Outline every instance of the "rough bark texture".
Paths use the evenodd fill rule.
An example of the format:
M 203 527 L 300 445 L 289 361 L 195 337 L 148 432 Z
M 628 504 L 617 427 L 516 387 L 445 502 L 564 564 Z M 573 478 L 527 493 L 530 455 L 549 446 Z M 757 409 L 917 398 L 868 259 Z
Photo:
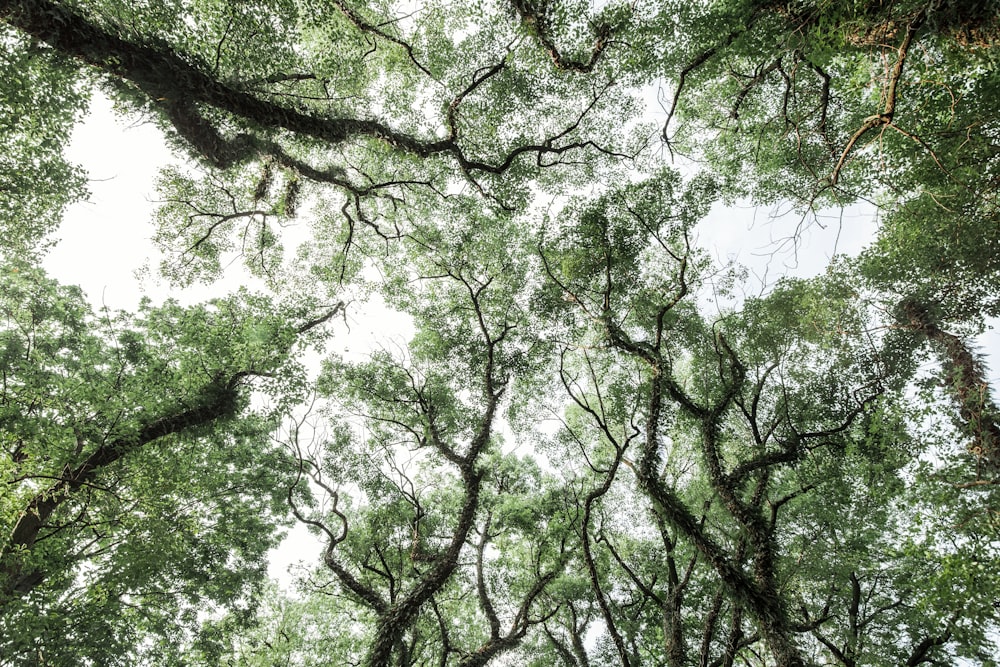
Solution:
M 31 552 L 43 529 L 52 514 L 80 488 L 94 479 L 100 472 L 124 457 L 165 437 L 215 422 L 234 415 L 237 409 L 236 384 L 241 374 L 229 378 L 221 378 L 205 387 L 194 407 L 178 410 L 145 423 L 133 437 L 113 439 L 101 445 L 81 463 L 74 467 L 66 466 L 59 480 L 32 498 L 25 507 L 0 552 L 0 605 L 7 596 L 27 593 L 44 580 L 45 572 L 25 566 L 23 556 Z
M 589 141 L 554 144 L 576 125 L 538 144 L 521 144 L 490 162 L 468 156 L 458 141 L 456 128 L 452 122 L 450 137 L 421 139 L 379 120 L 328 116 L 282 106 L 263 96 L 253 95 L 210 74 L 208 68 L 161 42 L 129 40 L 80 13 L 51 0 L 0 0 L 0 19 L 62 53 L 94 67 L 137 88 L 194 150 L 218 169 L 266 156 L 288 163 L 291 159 L 271 138 L 277 130 L 285 130 L 299 137 L 315 139 L 332 147 L 353 139 L 379 140 L 398 151 L 424 158 L 442 154 L 453 159 L 463 172 L 504 173 L 523 155 L 555 155 L 595 145 Z M 202 111 L 203 106 L 216 109 L 237 118 L 246 130 L 229 138 Z M 303 176 L 321 175 L 320 181 L 342 184 L 342 173 L 324 172 L 296 164 Z M 505 67 L 502 60 L 485 76 L 477 77 L 469 88 L 453 100 L 452 107 L 485 80 Z
M 952 399 L 973 440 L 970 450 L 982 463 L 990 476 L 1000 472 L 1000 425 L 996 419 L 1000 412 L 992 399 L 984 368 L 980 362 L 962 339 L 941 329 L 927 305 L 912 299 L 906 299 L 900 305 L 901 312 L 908 326 L 924 335 L 935 347 L 941 357 L 945 376 L 944 383 L 950 391 Z

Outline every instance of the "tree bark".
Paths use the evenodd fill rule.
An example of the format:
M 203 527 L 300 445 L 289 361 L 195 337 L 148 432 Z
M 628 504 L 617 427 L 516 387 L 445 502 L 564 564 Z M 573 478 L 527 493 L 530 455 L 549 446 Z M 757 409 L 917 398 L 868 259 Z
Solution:
M 0 553 L 0 603 L 10 595 L 28 593 L 44 579 L 45 573 L 37 568 L 25 567 L 24 554 L 30 554 L 44 526 L 53 513 L 79 489 L 94 479 L 100 472 L 124 457 L 162 438 L 233 416 L 237 409 L 236 382 L 245 374 L 239 373 L 228 379 L 218 378 L 203 388 L 195 407 L 181 409 L 145 423 L 133 437 L 113 439 L 99 447 L 81 463 L 75 467 L 66 466 L 60 480 L 33 497 L 21 513 Z

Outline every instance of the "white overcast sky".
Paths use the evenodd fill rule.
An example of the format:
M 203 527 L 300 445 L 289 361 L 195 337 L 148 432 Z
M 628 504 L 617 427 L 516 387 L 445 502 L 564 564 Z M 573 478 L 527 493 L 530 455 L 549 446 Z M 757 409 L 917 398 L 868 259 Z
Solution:
M 187 303 L 211 299 L 252 281 L 236 262 L 221 283 L 191 288 L 181 293 L 155 276 L 160 259 L 150 241 L 155 231 L 150 222 L 156 196 L 152 186 L 159 168 L 175 159 L 165 146 L 160 132 L 151 126 L 115 116 L 107 99 L 97 93 L 86 120 L 75 130 L 68 152 L 69 159 L 84 166 L 89 173 L 90 200 L 71 207 L 57 236 L 61 239 L 44 261 L 45 270 L 62 283 L 81 285 L 94 307 L 133 310 L 144 295 L 157 303 L 172 295 Z M 761 283 L 770 284 L 782 275 L 810 276 L 821 272 L 835 252 L 856 254 L 877 225 L 871 213 L 859 207 L 833 214 L 801 232 L 798 249 L 780 243 L 795 227 L 798 220 L 794 213 L 776 217 L 777 210 L 718 206 L 698 228 L 698 243 L 719 260 L 735 259 L 749 267 L 754 277 L 747 284 L 747 293 L 758 293 Z M 394 323 L 377 314 L 366 316 L 361 308 L 352 314 L 350 337 L 339 324 L 336 340 L 341 348 L 350 347 L 354 353 L 377 346 L 376 338 L 392 338 Z M 289 564 L 302 560 L 315 562 L 322 548 L 301 529 L 294 530 L 292 539 L 272 557 L 271 573 L 287 584 L 289 580 L 284 574 Z M 997 387 L 1000 336 L 993 330 L 979 340 L 989 365 L 992 384 Z M 148 265 L 151 273 L 140 281 L 136 273 Z
M 230 267 L 221 284 L 194 287 L 180 292 L 155 276 L 160 259 L 150 240 L 155 232 L 150 221 L 156 198 L 153 183 L 160 167 L 178 161 L 165 146 L 161 133 L 152 125 L 114 115 L 109 99 L 96 93 L 88 116 L 78 127 L 67 150 L 68 158 L 88 169 L 90 198 L 71 207 L 58 234 L 59 243 L 44 260 L 45 269 L 58 279 L 80 285 L 96 306 L 133 309 L 144 294 L 157 301 L 172 295 L 184 301 L 204 300 L 252 281 L 237 263 Z M 720 260 L 735 259 L 751 268 L 752 273 L 767 284 L 784 275 L 810 276 L 822 272 L 834 252 L 855 254 L 876 226 L 871 213 L 859 207 L 825 216 L 820 225 L 810 224 L 800 234 L 797 249 L 785 242 L 800 220 L 794 212 L 755 207 L 717 207 L 697 231 L 699 243 Z M 137 272 L 148 265 L 152 274 L 139 282 Z

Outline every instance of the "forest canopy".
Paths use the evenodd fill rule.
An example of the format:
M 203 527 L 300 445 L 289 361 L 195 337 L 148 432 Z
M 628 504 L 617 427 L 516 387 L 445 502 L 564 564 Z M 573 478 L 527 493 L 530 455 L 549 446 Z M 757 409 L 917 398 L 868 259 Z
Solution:
M 0 0 L 4 57 L 0 62 L 0 313 L 0 665 L 262 665 L 666 667 L 995 665 L 1000 648 L 1000 414 L 977 338 L 1000 314 L 1000 4 L 994 0 L 780 1 L 514 0 L 404 3 L 345 0 Z M 145 301 L 132 313 L 97 307 L 41 269 L 69 205 L 87 198 L 87 174 L 64 150 L 97 94 L 112 98 L 118 115 L 159 128 L 179 160 L 159 171 L 152 239 L 164 258 L 159 276 L 178 288 L 198 283 L 218 292 L 202 304 Z M 780 239 L 766 281 L 701 241 L 743 227 L 753 206 L 795 212 L 753 232 Z M 783 249 L 805 250 L 811 229 L 851 205 L 868 221 L 840 223 L 861 251 L 835 255 L 806 276 L 779 275 Z M 410 337 L 363 356 L 338 354 L 330 340 L 364 301 L 384 303 Z M 323 546 L 287 590 L 267 577 L 267 555 L 295 523 L 309 528 Z M 228 293 L 218 280 L 242 270 L 267 288 Z

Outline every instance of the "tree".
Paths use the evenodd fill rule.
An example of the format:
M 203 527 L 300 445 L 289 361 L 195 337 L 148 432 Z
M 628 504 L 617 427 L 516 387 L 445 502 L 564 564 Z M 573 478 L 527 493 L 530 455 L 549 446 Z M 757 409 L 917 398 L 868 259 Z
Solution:
M 466 38 L 455 40 L 441 30 L 442 22 L 471 18 L 432 4 L 419 17 L 383 22 L 341 1 L 328 5 L 258 4 L 252 13 L 239 4 L 174 6 L 141 13 L 116 3 L 77 7 L 44 0 L 4 2 L 4 20 L 35 41 L 98 71 L 128 104 L 153 114 L 187 150 L 219 169 L 267 158 L 307 179 L 338 187 L 352 197 L 393 197 L 411 187 L 435 187 L 448 180 L 437 157 L 472 180 L 530 170 L 529 162 L 553 163 L 602 150 L 587 131 L 603 120 L 608 84 L 571 77 L 554 77 L 544 69 L 533 67 L 537 54 L 516 45 L 516 34 L 506 17 L 486 14 Z M 369 108 L 382 107 L 397 116 L 381 121 Z
M 69 164 L 62 156 L 62 146 L 67 142 L 70 131 L 86 106 L 86 95 L 76 86 L 77 72 L 62 56 L 38 45 L 5 25 L 2 35 L 5 57 L 0 63 L 3 85 L 0 91 L 0 136 L 3 142 L 0 169 L 0 208 L 3 212 L 3 229 L 6 247 L 24 257 L 35 255 L 40 240 L 57 227 L 66 206 L 84 195 L 84 180 L 79 169 Z
M 664 140 L 682 146 L 711 137 L 706 152 L 724 175 L 737 178 L 753 174 L 745 183 L 760 198 L 782 197 L 809 203 L 821 196 L 841 201 L 870 196 L 881 189 L 895 197 L 911 197 L 916 189 L 935 191 L 931 183 L 951 179 L 975 188 L 979 176 L 968 168 L 996 143 L 983 121 L 996 113 L 990 92 L 995 84 L 991 62 L 999 28 L 996 3 L 916 2 L 835 4 L 829 3 L 723 2 L 681 10 L 670 5 L 663 10 L 656 28 L 668 22 L 667 35 L 686 35 L 685 47 L 666 51 L 654 71 L 677 77 L 662 135 Z
M 881 3 L 717 3 L 684 11 L 671 7 L 660 15 L 654 42 L 663 34 L 686 35 L 687 47 L 669 50 L 647 71 L 676 76 L 662 136 L 667 145 L 708 160 L 729 191 L 766 202 L 789 200 L 809 212 L 831 202 L 842 205 L 862 198 L 880 207 L 883 217 L 877 240 L 863 253 L 862 274 L 876 290 L 896 297 L 897 325 L 914 330 L 913 347 L 928 340 L 944 351 L 941 375 L 954 387 L 953 396 L 985 466 L 992 469 L 995 408 L 964 337 L 981 330 L 983 317 L 995 317 L 993 251 L 997 221 L 997 137 L 990 119 L 997 118 L 995 48 L 1000 29 L 997 3 L 917 2 Z M 934 318 L 934 325 L 906 313 L 914 305 Z
M 846 665 L 858 664 L 861 647 L 876 642 L 875 652 L 864 659 L 886 664 L 918 664 L 955 637 L 957 624 L 965 635 L 957 650 L 972 658 L 983 642 L 963 600 L 937 604 L 933 617 L 897 577 L 907 571 L 934 571 L 955 559 L 983 557 L 976 549 L 911 535 L 907 507 L 928 491 L 898 475 L 913 446 L 895 412 L 902 379 L 887 365 L 873 328 L 875 315 L 857 300 L 852 273 L 832 265 L 826 275 L 809 282 L 787 281 L 763 298 L 748 300 L 741 309 L 706 322 L 689 303 L 700 281 L 697 257 L 688 246 L 693 202 L 705 205 L 697 183 L 678 193 L 661 177 L 568 210 L 562 232 L 542 254 L 554 288 L 563 295 L 548 302 L 579 311 L 578 325 L 606 340 L 606 347 L 566 347 L 561 381 L 586 419 L 570 423 L 573 444 L 603 441 L 613 448 L 611 464 L 595 471 L 604 496 L 629 468 L 633 494 L 644 495 L 652 513 L 647 535 L 660 535 L 659 566 L 648 569 L 651 557 L 626 558 L 640 521 L 633 517 L 621 538 L 601 527 L 599 543 L 606 546 L 628 591 L 607 595 L 600 607 L 619 663 L 730 664 L 741 656 L 784 665 L 810 664 L 818 656 Z M 648 627 L 657 621 L 663 629 L 658 648 L 652 649 Z M 886 638 L 904 624 L 912 633 L 906 640 Z M 833 551 L 844 569 L 838 572 L 825 559 Z M 898 560 L 872 556 L 872 551 L 899 552 Z M 626 610 L 646 606 L 649 616 L 633 616 Z M 927 551 L 898 548 L 912 539 Z M 965 594 L 988 605 L 972 585 Z M 955 590 L 964 585 L 960 576 L 947 584 Z M 729 630 L 719 627 L 724 614 L 729 616 Z M 630 383 L 616 368 L 635 374 Z M 888 610 L 909 612 L 903 617 L 889 616 Z M 858 611 L 864 588 L 865 610 Z
M 786 280 L 772 292 L 714 315 L 699 298 L 715 269 L 691 244 L 694 227 L 710 206 L 713 184 L 663 172 L 643 183 L 625 184 L 597 198 L 574 200 L 536 236 L 515 222 L 478 218 L 466 203 L 440 209 L 435 225 L 403 238 L 387 268 L 387 294 L 416 320 L 417 335 L 405 351 L 380 353 L 364 363 L 332 362 L 326 369 L 319 392 L 334 399 L 327 419 L 343 424 L 326 437 L 311 437 L 303 419 L 285 438 L 328 502 L 308 513 L 292 489 L 293 511 L 327 540 L 323 566 L 307 580 L 305 600 L 282 602 L 278 610 L 309 609 L 309 628 L 340 617 L 361 621 L 332 648 L 328 626 L 319 632 L 327 660 L 364 665 L 485 664 L 502 652 L 516 663 L 546 665 L 919 664 L 988 655 L 988 629 L 994 626 L 992 565 L 996 552 L 985 545 L 978 500 L 971 502 L 960 539 L 948 539 L 955 502 L 934 503 L 941 484 L 934 469 L 912 465 L 931 443 L 910 432 L 923 416 L 907 409 L 908 366 L 893 366 L 890 318 L 859 294 L 854 266 L 840 263 L 812 281 Z M 312 654 L 309 636 L 275 636 L 280 617 L 271 615 L 260 629 L 272 647 L 253 655 Z M 247 642 L 232 633 L 220 639 L 223 655 L 247 655 Z M 937 459 L 959 465 L 965 455 L 944 438 Z M 494 403 L 489 378 L 498 375 L 504 387 L 503 403 Z M 510 430 L 476 449 L 501 418 Z M 557 417 L 558 428 L 539 432 L 539 413 Z M 512 455 L 524 449 L 544 458 L 542 467 Z M 462 469 L 474 451 L 473 477 Z
M 91 316 L 76 297 L 21 265 L 9 288 L 7 465 L 18 491 L 4 511 L 11 526 L 2 552 L 7 626 L 19 661 L 108 662 L 110 651 L 156 664 L 570 665 L 912 665 L 989 660 L 998 622 L 996 523 L 997 408 L 969 339 L 996 313 L 996 3 L 613 2 L 596 10 L 577 0 L 454 5 L 430 1 L 408 15 L 390 3 L 290 2 L 149 4 L 9 0 L 0 4 L 15 47 L 43 52 L 44 81 L 77 92 L 98 81 L 123 107 L 153 120 L 198 164 L 163 172 L 157 241 L 170 254 L 164 272 L 177 283 L 213 279 L 236 253 L 276 292 L 311 303 L 377 294 L 416 328 L 415 338 L 358 361 L 330 356 L 314 382 L 296 380 L 293 341 L 316 323 L 305 306 L 276 306 L 241 293 L 195 309 L 145 306 L 137 316 Z M 790 203 L 806 212 L 863 199 L 879 209 L 880 227 L 859 257 L 836 259 L 810 279 L 785 278 L 749 295 L 740 267 L 713 262 L 697 233 L 718 203 L 741 198 Z M 260 587 L 255 565 L 284 519 L 310 526 L 324 543 L 322 561 L 292 595 Z M 637 88 L 663 78 L 669 87 L 662 122 L 652 130 L 639 114 Z M 77 108 L 76 98 L 39 110 L 50 136 L 64 136 Z M 239 390 L 253 375 L 275 399 L 274 410 L 255 417 Z M 149 621 L 110 613 L 167 590 L 173 592 Z M 292 258 L 284 252 L 281 228 L 298 215 L 312 235 Z M 198 512 L 208 506 L 243 528 L 239 535 L 213 533 Z M 75 641 L 54 647 L 45 619 L 71 619 Z M 674 171 L 648 149 L 692 157 L 702 170 Z M 146 534 L 168 545 L 155 559 L 133 547 Z M 23 237 L 41 242 L 42 228 L 19 224 Z M 37 306 L 17 280 L 41 286 Z M 161 517 L 182 518 L 184 529 L 170 531 Z M 218 605 L 192 616 L 203 598 Z M 930 351 L 941 371 L 926 371 Z
M 560 513 L 555 492 L 532 460 L 503 453 L 500 437 L 494 433 L 515 371 L 530 365 L 530 353 L 520 332 L 526 315 L 517 303 L 526 268 L 521 257 L 498 251 L 516 243 L 516 228 L 504 231 L 496 224 L 480 235 L 467 228 L 451 232 L 443 225 L 406 238 L 412 257 L 397 276 L 415 284 L 408 288 L 396 282 L 395 298 L 416 316 L 420 332 L 405 361 L 381 354 L 361 365 L 329 364 L 318 388 L 331 394 L 344 411 L 359 413 L 365 421 L 366 439 L 344 438 L 323 455 L 339 462 L 358 461 L 359 467 L 343 466 L 335 473 L 338 486 L 358 484 L 362 495 L 355 511 L 332 509 L 329 518 L 308 521 L 320 527 L 328 541 L 324 562 L 334 582 L 374 618 L 365 664 L 415 664 L 421 655 L 433 655 L 465 665 L 482 665 L 517 646 L 528 630 L 548 613 L 536 607 L 547 586 L 566 566 L 565 548 L 556 537 L 529 539 L 538 523 Z M 483 627 L 450 628 L 452 618 L 481 617 Z M 521 558 L 506 562 L 486 553 L 503 547 Z M 441 305 L 452 314 L 445 322 L 438 317 Z M 314 461 L 311 470 L 337 469 L 334 465 L 319 467 Z
M 3 496 L 0 553 L 0 623 L 4 664 L 69 663 L 82 659 L 118 665 L 137 660 L 143 651 L 165 651 L 171 638 L 193 630 L 201 604 L 249 611 L 263 574 L 263 559 L 284 522 L 280 489 L 289 474 L 280 450 L 259 445 L 274 424 L 267 411 L 246 410 L 251 379 L 279 404 L 295 396 L 298 369 L 287 357 L 298 336 L 329 319 L 330 313 L 301 325 L 290 322 L 261 297 L 244 294 L 189 309 L 170 302 L 156 309 L 146 303 L 137 316 L 106 311 L 95 317 L 77 289 L 60 286 L 24 263 L 6 263 L 2 272 L 3 351 L 2 366 Z M 155 637 L 165 643 L 152 647 L 135 637 Z

